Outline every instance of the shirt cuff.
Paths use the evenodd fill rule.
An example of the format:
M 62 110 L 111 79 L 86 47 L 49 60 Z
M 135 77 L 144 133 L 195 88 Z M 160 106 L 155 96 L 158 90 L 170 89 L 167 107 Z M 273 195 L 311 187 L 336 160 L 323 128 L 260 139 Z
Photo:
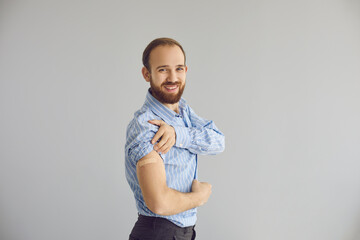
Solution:
M 181 148 L 188 148 L 190 145 L 191 144 L 191 140 L 190 129 L 186 127 L 178 126 L 173 126 L 173 127 L 175 130 L 176 135 L 176 139 L 175 146 Z

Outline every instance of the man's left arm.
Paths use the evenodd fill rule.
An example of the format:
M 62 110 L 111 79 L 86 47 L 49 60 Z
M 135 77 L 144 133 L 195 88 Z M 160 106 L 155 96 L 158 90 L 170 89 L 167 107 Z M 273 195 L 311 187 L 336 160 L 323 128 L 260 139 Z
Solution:
M 195 154 L 208 154 L 213 155 L 219 153 L 223 151 L 225 147 L 225 138 L 222 132 L 218 130 L 213 121 L 209 121 L 202 118 L 196 115 L 193 110 L 189 106 L 189 116 L 191 120 L 192 125 L 191 127 L 179 126 L 171 126 L 161 120 L 150 120 L 149 123 L 159 126 L 158 131 L 150 143 L 154 144 L 154 150 L 158 152 L 166 153 L 175 145 L 176 147 L 188 149 L 191 152 Z M 161 139 L 159 143 L 155 144 L 159 139 Z
M 225 145 L 225 137 L 223 133 L 218 129 L 213 121 L 204 119 L 195 114 L 195 112 L 188 106 L 190 120 L 192 124 L 192 127 L 173 126 L 175 130 L 176 134 L 176 141 L 175 146 L 181 148 L 186 148 L 191 152 L 195 154 L 213 155 L 224 151 Z

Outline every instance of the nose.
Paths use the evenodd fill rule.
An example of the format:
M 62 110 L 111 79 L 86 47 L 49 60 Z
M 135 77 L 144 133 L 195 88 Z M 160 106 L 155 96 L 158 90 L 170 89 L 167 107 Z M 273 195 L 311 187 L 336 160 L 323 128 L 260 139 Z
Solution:
M 169 71 L 169 75 L 167 81 L 170 82 L 176 82 L 177 78 L 176 73 L 175 71 Z

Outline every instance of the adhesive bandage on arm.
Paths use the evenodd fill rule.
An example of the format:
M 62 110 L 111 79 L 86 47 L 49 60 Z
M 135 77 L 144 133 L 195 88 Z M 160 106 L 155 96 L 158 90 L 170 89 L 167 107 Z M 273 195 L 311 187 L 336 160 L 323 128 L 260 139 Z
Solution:
M 158 162 L 157 161 L 157 159 L 150 157 L 152 158 L 147 158 L 139 160 L 137 164 L 138 167 L 141 167 L 147 164 L 154 163 Z

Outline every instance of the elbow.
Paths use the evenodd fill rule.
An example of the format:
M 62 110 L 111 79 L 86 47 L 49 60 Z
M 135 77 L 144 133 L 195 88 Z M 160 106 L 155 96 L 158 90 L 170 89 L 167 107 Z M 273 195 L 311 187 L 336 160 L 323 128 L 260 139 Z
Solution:
M 161 214 L 163 210 L 160 203 L 158 203 L 160 202 L 154 199 L 149 200 L 151 199 L 147 200 L 145 200 L 145 203 L 148 209 L 152 212 L 156 214 L 161 215 Z
M 158 215 L 167 216 L 167 215 L 171 215 L 168 209 L 164 203 L 159 201 L 160 202 L 146 203 L 146 204 L 149 209 L 149 210 Z
M 168 207 L 166 201 L 165 202 L 164 196 L 160 196 L 156 197 L 148 199 L 144 199 L 147 207 L 150 211 L 158 215 L 162 215 L 164 216 L 171 215 Z
M 218 152 L 216 153 L 220 153 L 224 151 L 225 149 L 225 136 L 224 136 L 219 140 L 218 145 Z
M 221 151 L 222 153 L 225 149 L 225 136 L 224 135 L 222 142 L 221 147 Z
M 149 206 L 149 209 L 154 213 L 158 215 L 160 215 L 165 216 L 170 214 L 167 214 L 167 210 L 163 207 L 165 206 L 163 206 L 159 204 L 160 205 Z

